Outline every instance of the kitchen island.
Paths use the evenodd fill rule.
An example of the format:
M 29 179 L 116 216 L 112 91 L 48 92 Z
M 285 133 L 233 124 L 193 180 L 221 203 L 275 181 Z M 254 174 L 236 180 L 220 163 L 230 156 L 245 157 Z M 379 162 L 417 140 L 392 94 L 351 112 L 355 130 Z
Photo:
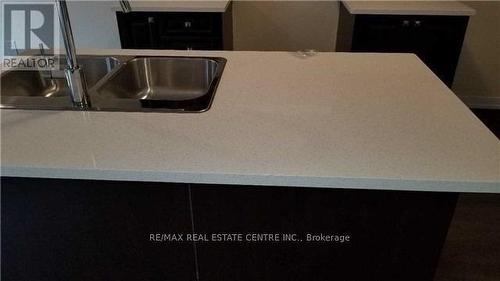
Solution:
M 61 276 L 89 276 L 94 280 L 137 278 L 192 280 L 322 280 L 431 280 L 458 193 L 465 192 L 500 193 L 500 142 L 416 56 L 408 54 L 320 53 L 309 55 L 281 52 L 209 52 L 98 50 L 83 50 L 79 54 L 162 56 L 214 56 L 227 58 L 227 62 L 210 111 L 194 114 L 2 110 L 2 238 L 3 259 L 9 266 L 8 276 L 44 279 L 55 265 L 62 266 Z M 154 233 L 270 233 L 308 235 L 348 235 L 353 239 L 346 244 L 296 241 L 276 243 L 158 243 L 148 239 Z M 52 259 L 46 253 L 58 253 Z

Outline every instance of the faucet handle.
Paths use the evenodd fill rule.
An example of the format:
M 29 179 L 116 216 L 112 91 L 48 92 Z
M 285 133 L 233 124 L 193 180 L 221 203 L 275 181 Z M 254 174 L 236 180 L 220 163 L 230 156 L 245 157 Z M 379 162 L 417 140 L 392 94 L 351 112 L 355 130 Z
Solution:
M 45 52 L 44 48 L 43 43 L 40 43 L 39 46 L 40 54 L 41 56 L 45 56 L 46 55 Z
M 16 55 L 19 55 L 19 49 L 17 47 L 16 41 L 14 40 L 12 41 L 11 42 L 11 46 L 15 49 L 16 53 Z

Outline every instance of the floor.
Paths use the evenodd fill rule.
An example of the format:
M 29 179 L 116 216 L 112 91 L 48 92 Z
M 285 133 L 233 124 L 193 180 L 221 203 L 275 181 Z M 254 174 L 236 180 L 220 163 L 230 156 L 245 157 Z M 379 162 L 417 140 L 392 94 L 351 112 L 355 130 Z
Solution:
M 464 194 L 460 196 L 442 253 L 438 268 L 435 277 L 435 281 L 500 281 L 500 194 Z M 489 110 L 481 109 L 473 111 L 500 140 L 500 110 Z

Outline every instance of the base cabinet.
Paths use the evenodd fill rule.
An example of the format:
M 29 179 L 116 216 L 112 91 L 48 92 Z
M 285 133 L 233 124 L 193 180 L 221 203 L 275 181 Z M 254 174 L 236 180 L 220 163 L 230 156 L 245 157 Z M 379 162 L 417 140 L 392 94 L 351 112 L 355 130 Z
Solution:
M 187 189 L 182 185 L 172 184 L 86 181 L 42 179 L 2 178 L 1 187 L 2 280 L 7 281 L 32 280 L 43 281 L 66 280 L 80 281 L 89 280 L 97 281 L 112 280 L 195 280 L 195 262 L 192 244 L 169 243 L 156 244 L 149 241 L 149 233 L 177 231 L 187 233 L 192 231 Z
M 378 52 L 415 53 L 448 87 L 452 86 L 469 18 L 468 16 L 438 16 L 416 15 L 387 15 L 351 14 L 343 4 L 341 4 L 340 11 L 337 43 L 336 50 L 346 52 Z
M 455 206 L 457 194 L 451 193 L 352 190 L 285 187 L 266 187 L 73 180 L 2 178 L 2 280 L 198 280 L 249 280 L 399 280 L 431 281 Z M 149 236 L 156 233 L 173 234 L 199 234 L 209 236 L 209 241 L 185 242 L 153 242 Z M 242 234 L 242 241 L 220 241 L 212 238 L 214 234 Z M 315 241 L 307 240 L 314 235 L 318 240 L 321 235 L 334 235 L 348 237 L 348 241 Z M 279 235 L 279 241 L 258 241 L 262 234 Z
M 433 280 L 434 272 L 453 212 L 457 194 L 435 193 L 326 189 L 279 187 L 257 187 L 193 185 L 191 190 L 193 201 L 194 224 L 197 232 L 208 233 L 262 233 L 297 234 L 302 241 L 261 243 L 256 242 L 234 243 L 201 243 L 197 246 L 201 280 L 361 280 L 401 280 L 412 281 Z M 308 241 L 308 235 L 322 235 L 349 235 L 350 242 L 332 242 Z

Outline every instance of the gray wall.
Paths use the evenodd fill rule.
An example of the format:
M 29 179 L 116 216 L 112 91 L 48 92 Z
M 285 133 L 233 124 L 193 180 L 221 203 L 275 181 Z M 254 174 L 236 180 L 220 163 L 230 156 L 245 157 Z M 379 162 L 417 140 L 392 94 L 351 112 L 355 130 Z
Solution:
M 500 1 L 469 1 L 464 3 L 475 9 L 477 14 L 471 18 L 466 35 L 465 40 L 456 74 L 453 88 L 454 92 L 466 101 L 473 103 L 495 104 L 500 107 Z
M 103 48 L 121 48 L 115 12 L 120 7 L 118 0 L 114 1 L 69 1 L 68 7 L 72 23 L 72 28 L 75 35 L 75 40 L 78 47 Z
M 290 51 L 305 49 L 315 49 L 321 51 L 334 51 L 338 14 L 338 2 L 334 1 L 236 1 L 233 5 L 234 31 L 234 49 L 241 50 L 275 51 L 279 50 Z

